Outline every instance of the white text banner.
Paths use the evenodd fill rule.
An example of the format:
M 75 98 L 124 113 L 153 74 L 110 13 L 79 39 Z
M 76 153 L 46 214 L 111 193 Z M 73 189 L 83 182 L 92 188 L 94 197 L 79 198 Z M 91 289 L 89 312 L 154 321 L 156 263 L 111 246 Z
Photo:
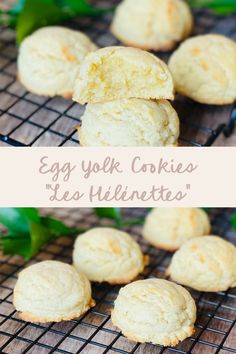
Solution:
M 208 207 L 236 207 L 236 148 L 228 147 L 194 148 L 190 147 L 168 148 L 105 148 L 2 148 L 0 154 L 0 206 L 19 207 L 110 207 L 152 207 L 156 206 L 167 207 L 201 206 Z

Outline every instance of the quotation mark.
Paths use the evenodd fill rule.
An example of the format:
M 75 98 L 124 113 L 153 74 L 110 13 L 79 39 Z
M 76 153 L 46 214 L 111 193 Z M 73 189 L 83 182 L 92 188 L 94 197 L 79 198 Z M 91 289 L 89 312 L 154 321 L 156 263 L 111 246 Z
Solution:
M 189 190 L 190 190 L 191 187 L 190 184 L 186 184 L 186 189 Z

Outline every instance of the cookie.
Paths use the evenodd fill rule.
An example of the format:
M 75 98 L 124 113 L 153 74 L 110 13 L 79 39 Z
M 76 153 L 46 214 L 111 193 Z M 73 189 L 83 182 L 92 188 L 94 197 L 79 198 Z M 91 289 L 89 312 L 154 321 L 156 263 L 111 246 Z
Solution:
M 173 76 L 176 91 L 185 96 L 189 97 L 198 102 L 206 104 L 212 104 L 216 105 L 229 104 L 234 102 L 236 98 L 236 42 L 222 35 L 210 34 L 193 37 L 182 43 L 180 47 L 174 52 L 169 61 L 169 67 Z
M 163 51 L 172 49 L 177 43 L 185 38 L 191 33 L 193 25 L 193 19 L 190 8 L 186 2 L 181 0 L 123 0 L 117 8 L 114 17 L 111 28 L 111 31 L 123 44 L 149 50 Z
M 66 98 L 71 98 L 75 79 L 77 77 L 80 65 L 86 55 L 97 48 L 86 35 L 80 32 L 61 27 L 53 26 L 55 27 L 44 27 L 39 29 L 23 40 L 19 48 L 18 65 L 18 77 L 21 83 L 31 92 L 39 95 L 43 95 L 52 97 L 58 95 L 63 96 Z
M 118 327 L 127 338 L 141 343 L 148 342 L 168 346 L 175 346 L 181 341 L 193 334 L 194 330 L 194 324 L 196 320 L 196 308 L 195 303 L 189 292 L 181 286 L 166 280 L 160 279 L 147 279 L 137 281 L 125 286 L 121 289 L 115 302 L 111 317 L 113 324 Z
M 219 237 L 215 236 L 206 236 L 192 239 L 183 244 L 179 250 L 174 254 L 167 272 L 170 275 L 171 279 L 179 283 L 200 291 L 213 292 L 220 291 L 224 291 L 231 287 L 236 286 L 236 249 L 234 245 Z
M 143 237 L 154 246 L 158 248 L 170 251 L 173 251 L 179 248 L 186 240 L 199 236 L 208 235 L 210 232 L 210 223 L 208 215 L 204 210 L 197 208 L 154 208 L 147 216 L 144 224 L 143 233 Z
M 179 135 L 179 120 L 176 112 L 168 101 L 162 100 L 156 102 L 140 99 L 123 99 L 121 100 L 97 104 L 88 104 L 82 119 L 82 125 L 78 129 L 80 145 L 84 146 L 176 146 Z
M 50 261 L 41 262 L 28 267 L 19 273 L 19 276 L 14 289 L 13 303 L 16 309 L 19 313 L 20 318 L 27 321 L 44 323 L 49 322 L 56 322 L 78 318 L 88 310 L 92 306 L 94 306 L 94 302 L 91 297 L 91 286 L 86 276 L 79 272 L 72 266 L 58 261 Z
M 108 47 L 100 49 L 87 55 L 80 67 L 79 74 L 75 83 L 75 87 L 73 96 L 73 100 L 82 104 L 89 103 L 99 103 L 127 98 L 160 99 L 173 99 L 173 83 L 171 75 L 166 64 L 155 56 L 143 50 L 135 48 L 116 46 L 118 47 Z
M 99 282 L 107 282 L 113 284 L 118 284 L 127 283 L 134 279 L 138 274 L 142 272 L 147 262 L 147 258 L 143 256 L 141 249 L 134 239 L 127 233 L 111 228 L 104 228 L 94 228 L 77 237 L 74 247 L 73 256 L 73 263 L 76 268 L 87 276 L 89 280 Z

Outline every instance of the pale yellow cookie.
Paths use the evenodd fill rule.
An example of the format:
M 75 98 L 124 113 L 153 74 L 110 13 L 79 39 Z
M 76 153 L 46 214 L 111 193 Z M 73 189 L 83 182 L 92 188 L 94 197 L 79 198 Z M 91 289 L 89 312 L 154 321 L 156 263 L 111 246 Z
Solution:
M 56 26 L 52 27 L 44 27 L 39 29 L 25 39 L 20 46 L 18 60 L 18 77 L 20 81 L 29 91 L 39 95 L 54 96 L 59 95 L 67 98 L 71 98 L 75 79 L 77 77 L 80 65 L 86 55 L 97 48 L 86 35 L 80 32 L 61 27 Z
M 194 324 L 196 320 L 196 308 L 195 303 L 189 292 L 181 286 L 166 280 L 160 279 L 147 279 L 134 282 L 122 288 L 121 289 L 114 304 L 114 309 L 111 316 L 113 324 L 118 327 L 127 338 L 141 343 L 148 342 L 168 346 L 175 346 L 181 341 L 190 336 L 194 333 Z
M 51 322 L 56 322 L 73 319 L 79 317 L 87 311 L 92 306 L 94 306 L 94 302 L 91 297 L 91 288 L 90 283 L 84 274 L 77 271 L 73 266 L 57 261 L 44 261 L 28 267 L 19 273 L 19 276 L 14 289 L 13 303 L 17 311 L 20 312 L 19 316 L 24 320 L 31 322 L 38 322 L 42 323 Z
M 75 84 L 75 90 L 72 99 L 82 104 L 89 103 L 98 103 L 122 99 L 123 98 L 163 99 L 173 99 L 173 83 L 171 75 L 165 63 L 153 55 L 140 49 L 135 48 L 116 46 L 118 47 L 108 47 L 100 49 L 87 55 L 80 67 L 80 71 Z
M 143 256 L 141 249 L 134 239 L 129 234 L 112 228 L 101 228 L 92 229 L 77 237 L 74 247 L 73 258 L 73 262 L 75 267 L 86 275 L 89 280 L 99 282 L 108 282 L 114 284 L 118 284 L 127 283 L 134 279 L 138 274 L 142 272 L 147 262 L 147 258 Z
M 179 120 L 176 112 L 168 101 L 162 100 L 156 102 L 140 99 L 125 99 L 121 100 L 97 104 L 88 104 L 82 119 L 82 126 L 78 128 L 80 145 L 84 146 L 176 146 L 179 135 Z
M 170 50 L 180 41 L 187 37 L 191 32 L 193 25 L 193 19 L 190 8 L 186 2 L 182 0 L 123 0 L 118 6 L 115 13 L 111 28 L 112 33 L 122 42 L 127 45 L 149 50 Z
M 222 35 L 210 34 L 193 37 L 187 40 L 174 52 L 169 61 L 169 67 L 172 73 L 176 91 L 201 103 L 219 105 L 233 103 L 236 98 L 236 42 Z
M 158 248 L 170 251 L 173 251 L 179 248 L 186 240 L 199 236 L 208 235 L 211 227 L 208 215 L 204 210 L 197 208 L 154 208 L 147 216 L 144 224 L 143 233 L 143 237 L 154 246 Z
M 220 291 L 224 291 L 236 285 L 236 249 L 234 245 L 219 237 L 215 236 L 206 236 L 192 239 L 183 244 L 179 250 L 174 254 L 167 272 L 170 275 L 171 279 L 179 283 L 193 288 L 200 291 L 213 292 Z

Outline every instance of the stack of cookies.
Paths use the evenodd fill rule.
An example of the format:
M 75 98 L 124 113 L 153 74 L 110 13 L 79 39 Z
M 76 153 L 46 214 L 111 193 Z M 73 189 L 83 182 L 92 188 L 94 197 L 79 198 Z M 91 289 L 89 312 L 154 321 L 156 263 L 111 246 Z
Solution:
M 165 63 L 153 55 L 140 49 L 116 46 L 118 47 L 108 47 L 100 49 L 87 55 L 80 67 L 79 74 L 75 82 L 73 100 L 82 104 L 88 103 L 82 121 L 82 125 L 79 129 L 79 138 L 81 145 L 86 146 L 176 146 L 179 135 L 179 120 L 177 114 L 168 101 L 174 98 L 174 90 L 172 77 Z

